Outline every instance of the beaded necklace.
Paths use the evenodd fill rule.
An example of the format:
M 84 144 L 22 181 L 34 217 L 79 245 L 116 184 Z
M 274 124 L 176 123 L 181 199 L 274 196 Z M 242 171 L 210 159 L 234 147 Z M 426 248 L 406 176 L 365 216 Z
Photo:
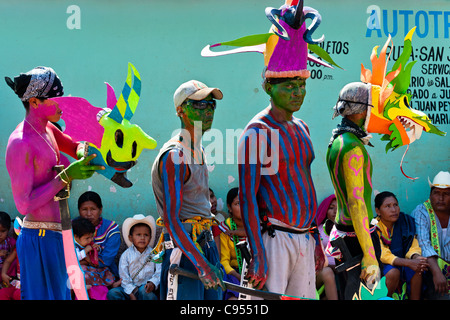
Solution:
M 59 158 L 58 154 L 51 144 L 37 131 L 31 123 L 26 120 L 28 119 L 24 119 L 24 121 L 28 123 L 35 132 L 42 138 L 51 149 L 54 153 L 55 155 L 56 163 L 59 164 Z

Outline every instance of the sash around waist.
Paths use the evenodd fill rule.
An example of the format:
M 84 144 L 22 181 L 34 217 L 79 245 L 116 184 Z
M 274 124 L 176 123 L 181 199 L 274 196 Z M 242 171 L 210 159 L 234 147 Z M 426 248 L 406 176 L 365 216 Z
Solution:
M 43 222 L 33 221 L 29 221 L 25 218 L 23 221 L 23 226 L 24 228 L 33 229 L 43 229 L 57 231 L 62 231 L 62 227 L 61 223 L 44 221 Z
M 298 228 L 294 227 L 276 219 L 269 217 L 268 219 L 270 222 L 275 228 L 280 230 L 283 231 L 295 233 L 305 233 L 309 231 L 311 229 L 309 228 Z

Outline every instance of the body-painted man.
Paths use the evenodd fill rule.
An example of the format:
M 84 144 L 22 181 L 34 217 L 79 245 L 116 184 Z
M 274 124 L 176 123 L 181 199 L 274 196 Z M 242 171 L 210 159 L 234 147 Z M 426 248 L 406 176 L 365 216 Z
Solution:
M 277 31 L 286 33 L 288 39 L 282 39 L 275 36 L 267 42 L 265 54 L 266 60 L 263 88 L 270 97 L 270 105 L 252 119 L 246 127 L 240 139 L 238 152 L 240 201 L 242 215 L 252 256 L 247 275 L 250 284 L 257 288 L 261 288 L 265 285 L 269 291 L 306 298 L 315 298 L 315 271 L 322 268 L 325 260 L 319 237 L 313 236 L 311 227 L 317 210 L 316 194 L 310 171 L 314 153 L 309 131 L 305 122 L 292 115 L 301 108 L 306 93 L 305 86 L 310 73 L 307 69 L 307 32 L 304 23 L 306 12 L 314 13 L 319 21 L 321 16 L 312 8 L 303 8 L 303 3 L 283 6 L 280 10 L 266 10 L 269 19 L 278 27 Z M 273 15 L 280 15 L 277 20 Z
M 334 188 L 338 204 L 338 209 L 335 221 L 335 226 L 332 232 L 350 236 L 344 238 L 347 246 L 354 257 L 364 253 L 360 268 L 356 268 L 351 272 L 358 275 L 353 281 L 347 278 L 345 299 L 352 299 L 353 295 L 360 286 L 359 275 L 369 283 L 380 278 L 379 258 L 381 254 L 381 250 L 378 237 L 374 227 L 369 225 L 373 217 L 371 202 L 372 188 L 371 176 L 373 168 L 371 159 L 365 147 L 368 142 L 368 135 L 362 128 L 366 119 L 368 103 L 353 103 L 349 101 L 368 101 L 368 89 L 370 85 L 362 83 L 351 87 L 344 87 L 346 97 L 349 102 L 342 102 L 348 104 L 347 113 L 344 117 L 340 126 L 334 133 L 327 155 L 327 162 Z
M 239 181 L 241 210 L 252 254 L 252 258 L 247 275 L 250 284 L 257 288 L 261 288 L 265 284 L 269 291 L 301 297 L 315 298 L 315 256 L 318 269 L 323 268 L 324 256 L 319 238 L 312 235 L 310 231 L 317 209 L 316 195 L 310 169 L 314 154 L 308 128 L 305 122 L 292 115 L 301 108 L 305 94 L 305 78 L 296 77 L 292 78 L 267 78 L 264 87 L 271 100 L 270 105 L 252 119 L 245 129 L 239 141 Z M 266 232 L 261 233 L 260 224 L 267 226 Z
M 433 126 L 426 114 L 408 107 L 410 96 L 406 94 L 410 82 L 412 63 L 407 63 L 411 53 L 411 38 L 414 30 L 411 30 L 405 38 L 403 53 L 393 66 L 391 71 L 387 72 L 386 50 L 390 42 L 389 38 L 378 56 L 376 46 L 371 54 L 372 70 L 367 70 L 362 65 L 361 82 L 348 83 L 340 92 L 333 117 L 340 115 L 344 118 L 333 133 L 327 153 L 327 163 L 338 204 L 336 223 L 331 232 L 327 252 L 338 259 L 343 259 L 341 248 L 333 247 L 332 241 L 342 237 L 353 258 L 362 255 L 361 263 L 346 274 L 348 278 L 345 282 L 345 299 L 353 299 L 355 292 L 361 287 L 360 277 L 371 290 L 380 277 L 380 250 L 375 228 L 370 225 L 373 215 L 371 204 L 373 164 L 365 146 L 369 145 L 370 133 L 384 133 L 382 140 L 388 140 L 387 149 L 407 145 L 420 138 L 422 131 L 444 135 Z
M 161 282 L 160 287 L 161 299 L 194 300 L 220 300 L 222 296 L 222 291 L 219 286 L 223 288 L 222 277 L 220 273 L 220 259 L 211 231 L 212 219 L 208 181 L 208 172 L 201 141 L 203 133 L 211 128 L 217 99 L 222 99 L 222 92 L 216 88 L 209 88 L 204 84 L 194 79 L 183 84 L 174 93 L 174 103 L 177 114 L 181 121 L 181 132 L 166 143 L 161 149 L 153 164 L 152 171 L 152 185 L 156 200 L 158 212 L 164 223 L 164 241 L 165 250 L 161 273 Z M 198 273 L 200 280 L 189 279 L 183 276 L 171 275 L 168 270 L 171 264 L 178 264 L 181 268 Z
M 74 179 L 86 179 L 103 167 L 87 165 L 93 157 L 84 158 L 83 144 L 79 144 L 57 129 L 51 122 L 56 122 L 62 117 L 57 103 L 48 99 L 63 95 L 63 85 L 52 68 L 38 67 L 13 79 L 5 78 L 7 83 L 23 102 L 26 112 L 25 118 L 10 135 L 6 152 L 6 166 L 11 179 L 11 186 L 14 199 L 18 211 L 25 216 L 22 229 L 17 241 L 17 251 L 21 268 L 21 289 L 22 299 L 70 299 L 70 292 L 66 282 L 68 278 L 64 257 L 61 230 L 61 221 L 58 203 L 53 197 Z M 74 162 L 59 174 L 54 170 L 54 166 L 61 163 L 60 151 L 80 160 Z
M 332 59 L 317 45 L 325 39 L 313 40 L 312 35 L 321 22 L 321 17 L 317 10 L 303 5 L 303 1 L 295 0 L 286 0 L 284 5 L 278 9 L 266 8 L 265 13 L 272 25 L 268 33 L 243 37 L 236 40 L 206 46 L 202 51 L 203 56 L 218 56 L 242 52 L 259 52 L 264 54 L 265 67 L 263 88 L 271 99 L 270 105 L 251 120 L 240 139 L 238 155 L 240 200 L 241 211 L 247 234 L 252 256 L 247 275 L 250 284 L 257 288 L 261 288 L 266 284 L 267 289 L 280 293 L 311 298 L 315 298 L 315 257 L 317 269 L 321 269 L 325 259 L 318 236 L 315 241 L 309 232 L 317 210 L 316 194 L 311 177 L 310 166 L 314 158 L 314 154 L 308 128 L 306 123 L 292 115 L 301 108 L 305 94 L 305 81 L 311 73 L 306 69 L 308 60 L 330 67 L 328 63 L 336 65 Z M 223 45 L 235 46 L 240 48 L 224 51 L 210 51 Z M 260 223 L 272 226 L 263 234 L 260 229 Z M 319 55 L 324 60 L 320 60 L 309 54 L 309 50 Z M 313 19 L 307 29 L 305 22 L 308 18 Z

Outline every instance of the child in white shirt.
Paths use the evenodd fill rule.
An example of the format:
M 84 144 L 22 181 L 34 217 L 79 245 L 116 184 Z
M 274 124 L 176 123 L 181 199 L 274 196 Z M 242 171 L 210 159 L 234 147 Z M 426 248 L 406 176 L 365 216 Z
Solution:
M 121 286 L 110 290 L 107 296 L 108 300 L 157 300 L 158 298 L 155 292 L 159 286 L 160 280 L 161 265 L 151 261 L 151 253 L 155 238 L 156 227 L 154 218 L 151 215 L 146 217 L 139 213 L 132 218 L 128 218 L 124 221 L 122 229 L 124 240 L 128 246 L 121 256 L 119 263 L 119 273 L 121 280 Z

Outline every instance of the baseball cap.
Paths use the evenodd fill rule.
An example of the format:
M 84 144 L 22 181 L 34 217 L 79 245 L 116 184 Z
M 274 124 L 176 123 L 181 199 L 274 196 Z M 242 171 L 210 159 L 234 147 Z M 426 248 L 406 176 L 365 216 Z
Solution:
M 214 99 L 221 100 L 223 97 L 223 95 L 219 88 L 210 88 L 203 83 L 199 81 L 195 80 L 190 80 L 180 85 L 176 90 L 174 94 L 174 103 L 175 107 L 180 105 L 187 99 L 197 100 L 201 100 L 205 98 L 211 93 Z

